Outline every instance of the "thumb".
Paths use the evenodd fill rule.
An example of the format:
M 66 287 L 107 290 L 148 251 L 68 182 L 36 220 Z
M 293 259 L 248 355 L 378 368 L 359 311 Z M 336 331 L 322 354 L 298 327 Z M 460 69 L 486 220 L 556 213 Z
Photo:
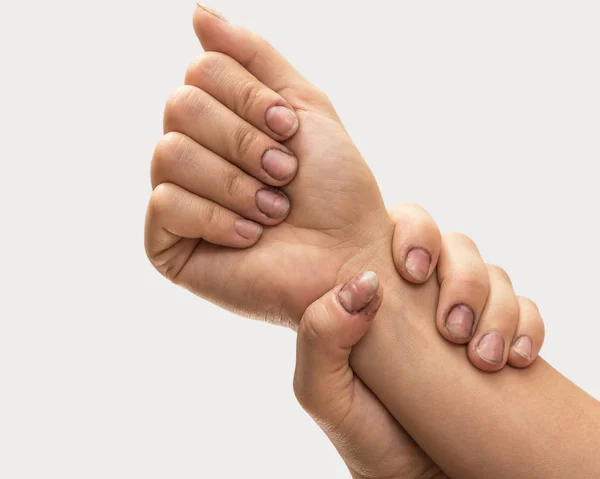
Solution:
M 296 368 L 294 379 L 294 391 L 302 407 L 322 425 L 339 425 L 352 406 L 354 386 L 354 376 L 348 362 L 352 347 L 363 337 L 369 328 L 381 303 L 382 294 L 377 275 L 372 272 L 364 272 L 329 292 L 308 307 L 301 320 L 298 331 Z

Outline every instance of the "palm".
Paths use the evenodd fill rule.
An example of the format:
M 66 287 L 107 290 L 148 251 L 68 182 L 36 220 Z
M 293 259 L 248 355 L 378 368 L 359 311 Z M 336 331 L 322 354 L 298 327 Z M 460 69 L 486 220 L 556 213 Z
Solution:
M 292 210 L 286 221 L 278 226 L 266 229 L 260 241 L 248 250 L 239 250 L 202 243 L 197 246 L 178 278 L 179 282 L 197 294 L 240 314 L 279 323 L 295 324 L 307 306 L 330 289 L 335 282 L 341 267 L 369 240 L 370 223 L 387 217 L 377 185 L 369 169 L 332 111 L 331 117 L 307 110 L 303 104 L 303 111 L 299 111 L 301 128 L 287 146 L 295 152 L 300 166 L 297 177 L 285 190 L 292 202 Z M 209 274 L 211 281 L 206 281 Z

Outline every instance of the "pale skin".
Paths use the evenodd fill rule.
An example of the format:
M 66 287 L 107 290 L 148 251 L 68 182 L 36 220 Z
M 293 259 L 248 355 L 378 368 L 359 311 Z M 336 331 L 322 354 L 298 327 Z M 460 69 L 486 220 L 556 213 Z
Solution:
M 452 477 L 592 477 L 599 467 L 600 411 L 596 401 L 562 377 L 540 358 L 523 373 L 507 367 L 492 378 L 467 365 L 458 349 L 442 340 L 430 318 L 445 324 L 444 287 L 438 304 L 439 287 L 434 277 L 417 289 L 397 277 L 392 250 L 402 271 L 402 259 L 391 243 L 393 227 L 372 174 L 349 138 L 328 99 L 302 77 L 263 40 L 198 8 L 193 22 L 204 49 L 234 59 L 241 68 L 204 64 L 203 83 L 182 89 L 171 99 L 165 115 L 165 130 L 179 132 L 167 139 L 184 152 L 194 149 L 193 144 L 175 143 L 180 133 L 212 154 L 204 155 L 203 164 L 236 164 L 235 175 L 222 176 L 221 167 L 211 178 L 230 178 L 222 181 L 205 181 L 199 196 L 184 177 L 156 184 L 148 210 L 146 249 L 154 265 L 169 278 L 197 294 L 238 313 L 296 327 L 305 309 L 332 288 L 367 268 L 379 275 L 383 298 L 375 324 L 352 352 L 351 366 L 397 420 L 438 465 Z M 296 112 L 300 126 L 287 141 L 268 127 L 267 103 L 289 107 Z M 498 360 L 485 362 L 493 369 L 501 367 L 510 357 L 515 330 L 491 321 L 495 345 L 486 351 L 500 353 Z M 294 153 L 298 166 L 283 180 L 267 174 L 265 167 L 282 179 L 289 170 L 272 166 L 274 159 L 262 156 L 271 148 Z M 229 137 L 209 129 L 218 122 L 217 104 L 208 100 L 220 95 L 218 102 L 231 113 L 221 118 L 229 125 Z M 282 197 L 256 197 L 259 182 L 275 187 L 282 187 L 292 206 Z M 489 304 L 508 296 L 491 290 L 487 304 L 470 306 L 477 321 L 483 321 Z M 250 73 L 256 82 L 237 82 L 232 89 L 222 88 L 235 70 Z M 468 354 L 475 361 L 481 344 L 478 328 L 469 339 Z M 482 276 L 455 281 L 464 291 L 481 288 Z M 500 306 L 508 316 L 519 316 L 519 302 L 508 301 Z M 500 269 L 492 269 L 503 291 L 511 289 L 510 282 Z M 274 212 L 283 205 L 278 219 L 265 217 L 255 206 Z M 238 221 L 242 217 L 275 227 L 263 229 Z M 192 84 L 200 78 L 191 73 L 186 80 Z M 211 73 L 221 75 L 210 86 Z M 281 115 L 275 122 L 286 123 Z

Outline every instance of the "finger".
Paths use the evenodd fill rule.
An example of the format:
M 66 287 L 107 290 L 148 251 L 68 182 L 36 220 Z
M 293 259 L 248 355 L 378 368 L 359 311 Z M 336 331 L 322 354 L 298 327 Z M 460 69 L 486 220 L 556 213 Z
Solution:
M 426 210 L 416 205 L 407 203 L 394 207 L 390 211 L 390 215 L 395 225 L 393 241 L 393 257 L 397 268 L 402 277 L 408 281 L 416 283 L 423 283 L 429 278 L 435 269 L 438 261 L 441 245 L 441 236 L 438 226 Z
M 529 366 L 537 357 L 544 341 L 545 333 L 545 329 L 543 320 L 537 307 L 534 302 L 527 298 L 522 297 L 518 297 L 519 311 L 519 317 L 517 329 L 514 336 L 509 355 L 508 361 L 511 366 L 521 368 Z
M 259 129 L 276 140 L 281 141 L 289 139 L 298 129 L 298 118 L 291 105 L 279 95 L 259 81 L 236 61 L 226 55 L 216 52 L 207 52 L 196 60 L 187 70 L 185 83 L 200 88 L 252 125 Z
M 487 269 L 474 242 L 467 236 L 455 233 L 443 235 L 437 270 L 440 287 L 440 293 L 436 318 L 436 323 L 439 331 L 447 340 L 459 344 L 464 344 L 471 338 L 487 301 L 489 290 L 489 281 Z
M 297 161 L 291 151 L 245 121 L 205 92 L 196 87 L 185 85 L 172 94 L 166 104 L 164 116 L 164 132 L 176 131 L 186 135 L 213 152 L 229 161 L 260 181 L 273 186 L 281 186 L 290 182 L 297 169 Z
M 297 82 L 306 81 L 291 64 L 263 39 L 241 27 L 232 25 L 212 11 L 203 6 L 199 5 L 194 14 L 193 22 L 195 31 L 202 45 L 206 51 L 217 51 L 229 56 L 237 61 L 260 81 L 275 91 L 279 91 Z
M 356 433 L 350 426 L 357 426 L 356 421 L 348 420 L 358 403 L 375 399 L 366 396 L 367 389 L 358 388 L 353 373 L 348 363 L 351 349 L 364 335 L 369 328 L 381 303 L 381 292 L 377 275 L 371 272 L 365 272 L 349 281 L 343 286 L 334 289 L 311 305 L 303 315 L 298 330 L 296 369 L 294 376 L 294 391 L 301 405 L 325 430 L 336 445 L 336 439 Z
M 311 110 L 317 111 L 326 117 L 340 121 L 329 99 L 325 95 L 306 80 L 294 67 L 263 38 L 241 27 L 232 25 L 202 5 L 195 9 L 193 22 L 195 31 L 205 51 L 220 52 L 234 59 L 250 72 L 259 81 L 274 91 L 279 93 L 294 109 Z
M 298 331 L 296 381 L 296 385 L 300 392 L 300 402 L 305 406 L 309 401 L 302 392 L 310 390 L 310 401 L 314 400 L 320 405 L 323 401 L 323 396 L 330 393 L 329 381 L 331 377 L 339 374 L 340 370 L 349 370 L 348 361 L 351 347 L 359 341 L 368 329 L 381 302 L 378 277 L 374 272 L 364 272 L 326 295 L 311 305 L 305 312 L 301 320 Z
M 152 193 L 148 208 L 146 220 L 146 250 L 149 257 L 160 260 L 161 255 L 182 239 L 196 240 L 196 244 L 190 241 L 186 245 L 197 244 L 197 240 L 202 239 L 215 244 L 237 248 L 246 248 L 256 243 L 262 234 L 262 227 L 241 217 L 210 201 L 199 197 L 176 185 L 168 183 L 164 183 L 157 186 Z M 183 253 L 181 260 L 187 259 Z
M 181 133 L 169 132 L 159 142 L 154 153 L 151 169 L 151 175 L 153 188 L 162 183 L 173 183 L 199 196 L 209 200 L 248 219 L 267 225 L 275 225 L 284 220 L 288 213 L 290 206 L 288 198 L 280 191 L 266 186 L 257 180 Z
M 493 265 L 487 265 L 490 283 L 490 293 L 476 331 L 468 347 L 468 354 L 471 361 L 479 369 L 490 372 L 500 370 L 506 364 L 512 339 L 517 327 L 519 315 L 519 306 L 509 276 L 500 268 Z

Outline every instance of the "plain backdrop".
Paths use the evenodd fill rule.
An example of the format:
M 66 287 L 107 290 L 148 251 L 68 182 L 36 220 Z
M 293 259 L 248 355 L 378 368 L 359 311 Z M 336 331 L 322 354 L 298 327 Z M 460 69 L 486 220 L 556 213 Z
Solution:
M 293 332 L 235 317 L 166 282 L 150 265 L 143 251 L 143 218 L 149 193 L 149 163 L 155 143 L 160 137 L 163 105 L 168 93 L 182 84 L 185 68 L 201 51 L 191 28 L 192 0 L 33 1 L 0 3 L 0 175 L 2 289 L 0 293 L 0 476 L 4 478 L 343 478 L 349 475 L 326 438 L 297 405 L 291 389 L 296 339 Z M 416 2 L 215 1 L 210 6 L 269 39 L 332 99 L 352 136 L 376 174 L 388 205 L 410 200 L 427 207 L 444 231 L 461 231 L 474 238 L 485 259 L 507 269 L 518 292 L 537 301 L 548 327 L 542 356 L 581 387 L 600 399 L 598 284 L 600 230 L 598 174 L 600 155 L 600 3 L 593 1 Z

